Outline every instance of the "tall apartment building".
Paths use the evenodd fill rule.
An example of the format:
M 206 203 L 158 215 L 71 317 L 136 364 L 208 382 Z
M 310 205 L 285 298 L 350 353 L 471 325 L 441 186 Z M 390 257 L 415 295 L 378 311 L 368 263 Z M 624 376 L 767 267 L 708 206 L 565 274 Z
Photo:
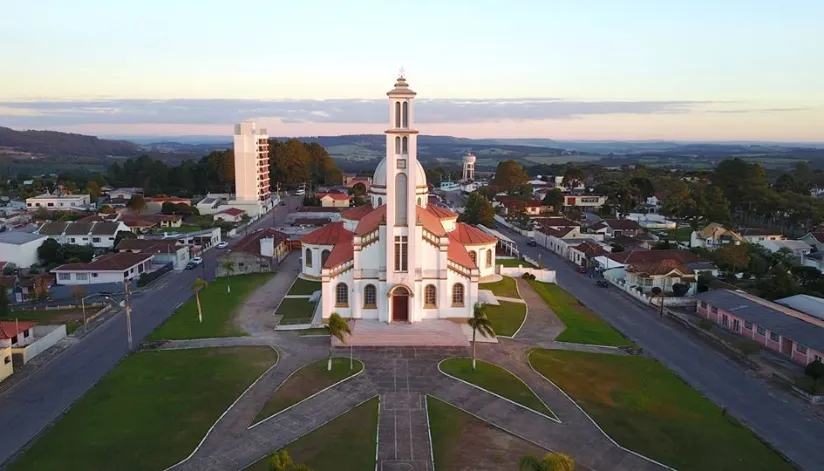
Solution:
M 235 125 L 234 140 L 235 186 L 235 198 L 237 202 L 261 202 L 264 206 L 269 202 L 270 196 L 269 167 L 269 152 L 268 135 L 266 129 L 258 129 L 254 121 L 245 121 Z

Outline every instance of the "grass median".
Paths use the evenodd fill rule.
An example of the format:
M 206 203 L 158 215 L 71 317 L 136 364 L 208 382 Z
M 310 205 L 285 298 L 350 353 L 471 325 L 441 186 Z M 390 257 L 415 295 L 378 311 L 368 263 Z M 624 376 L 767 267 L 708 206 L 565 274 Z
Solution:
M 520 299 L 521 298 L 516 285 L 516 279 L 509 277 L 503 277 L 502 279 L 496 282 L 486 283 L 482 283 L 479 285 L 479 289 L 484 290 L 490 290 L 497 296 L 516 298 Z
M 512 336 L 521 326 L 526 316 L 526 304 L 516 302 L 500 301 L 498 306 L 490 304 L 485 305 L 485 310 L 488 317 L 492 324 L 495 334 L 499 336 Z

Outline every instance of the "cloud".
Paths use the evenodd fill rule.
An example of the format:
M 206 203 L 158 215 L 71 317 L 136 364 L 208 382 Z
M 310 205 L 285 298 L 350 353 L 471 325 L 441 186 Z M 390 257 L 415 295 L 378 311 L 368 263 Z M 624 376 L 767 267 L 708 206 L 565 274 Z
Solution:
M 382 123 L 387 120 L 387 100 L 247 100 L 213 99 L 139 100 L 113 99 L 109 100 L 0 102 L 0 125 L 18 128 L 43 128 L 101 123 L 114 124 L 137 124 L 156 123 L 205 125 L 234 123 L 247 119 L 278 119 L 285 123 Z M 419 99 L 416 104 L 415 119 L 420 124 L 445 123 L 477 123 L 501 121 L 563 120 L 592 115 L 633 114 L 637 115 L 690 113 L 715 103 L 696 101 L 578 101 L 558 99 L 461 100 L 435 99 L 431 100 Z
M 787 112 L 791 112 L 806 111 L 811 108 L 805 108 L 797 107 L 795 108 L 772 108 L 750 109 L 737 109 L 715 110 L 707 110 L 705 111 L 711 113 L 732 114 L 760 113 Z

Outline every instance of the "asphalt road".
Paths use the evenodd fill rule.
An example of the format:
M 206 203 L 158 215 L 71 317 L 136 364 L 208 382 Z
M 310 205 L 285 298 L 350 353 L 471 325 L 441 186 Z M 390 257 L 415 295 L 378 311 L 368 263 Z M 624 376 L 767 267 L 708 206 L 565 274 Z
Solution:
M 4 468 L 8 460 L 84 394 L 128 353 L 125 315 L 120 312 L 18 384 L 0 396 L 0 462 Z M 208 279 L 213 279 L 216 265 L 216 259 L 221 250 L 214 248 L 203 254 L 204 267 L 170 274 L 160 279 L 152 289 L 135 295 L 132 300 L 132 316 L 133 344 L 136 348 L 144 338 L 173 313 L 176 307 L 191 297 L 190 287 L 195 278 L 206 275 Z M 250 231 L 283 223 L 289 208 L 295 206 L 298 200 L 292 198 L 289 205 L 277 207 L 264 217 L 251 224 Z
M 660 319 L 656 312 L 638 304 L 612 287 L 606 289 L 595 286 L 595 280 L 576 272 L 574 265 L 542 247 L 527 247 L 527 238 L 505 229 L 499 230 L 517 242 L 522 253 L 536 260 L 541 253 L 542 263 L 556 271 L 558 284 L 642 347 L 645 352 L 652 355 L 719 406 L 726 407 L 729 413 L 752 429 L 762 438 L 806 470 L 824 470 L 824 423 L 794 398 L 788 398 L 784 392 L 774 390 L 760 379 L 746 373 L 743 368 L 670 321 Z

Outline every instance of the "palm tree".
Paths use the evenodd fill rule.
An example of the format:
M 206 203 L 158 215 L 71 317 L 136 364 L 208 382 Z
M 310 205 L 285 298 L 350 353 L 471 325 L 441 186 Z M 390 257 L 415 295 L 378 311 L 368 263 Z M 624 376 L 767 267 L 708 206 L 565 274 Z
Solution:
M 487 316 L 485 311 L 486 309 L 484 303 L 475 303 L 473 311 L 473 317 L 469 319 L 469 325 L 472 329 L 472 366 L 473 372 L 476 368 L 476 332 L 480 332 L 483 337 L 487 337 L 494 336 L 494 333 L 491 322 Z
M 201 302 L 199 296 L 200 291 L 204 288 L 208 286 L 208 282 L 202 278 L 197 278 L 193 283 L 191 289 L 195 294 L 197 306 L 199 323 L 202 323 L 202 309 Z
M 562 453 L 548 453 L 540 460 L 530 455 L 522 457 L 519 464 L 519 471 L 573 471 L 575 467 L 574 460 L 566 454 Z
M 235 270 L 234 264 L 231 260 L 226 260 L 221 265 L 227 274 L 227 276 L 232 276 Z M 231 293 L 231 290 L 229 281 L 227 279 L 227 293 Z
M 330 345 L 328 361 L 328 371 L 331 371 L 332 365 L 332 356 L 333 352 L 332 347 L 332 342 L 335 337 L 343 343 L 346 343 L 345 338 L 345 334 L 350 336 L 352 332 L 350 327 L 346 321 L 337 313 L 332 313 L 329 318 L 328 323 L 328 327 L 330 334 Z M 352 352 L 350 346 L 350 360 Z M 350 368 L 351 366 L 351 360 L 350 362 Z
M 281 450 L 273 453 L 269 456 L 268 471 L 312 471 L 307 465 L 299 464 L 295 464 L 285 448 Z

